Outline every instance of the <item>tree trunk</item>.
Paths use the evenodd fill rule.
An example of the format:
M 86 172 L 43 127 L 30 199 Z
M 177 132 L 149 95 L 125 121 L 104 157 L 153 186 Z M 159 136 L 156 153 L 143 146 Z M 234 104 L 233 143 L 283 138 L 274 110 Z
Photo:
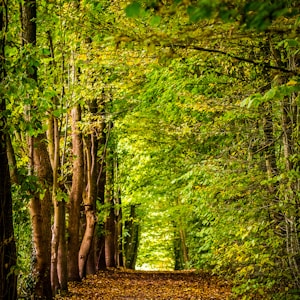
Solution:
M 58 251 L 57 268 L 58 278 L 60 286 L 61 291 L 67 291 L 68 289 L 68 284 L 67 286 L 68 281 L 67 264 L 67 253 L 66 232 L 66 224 L 65 215 L 66 211 L 65 206 L 65 201 L 63 200 L 58 202 L 61 223 L 59 233 L 59 244 Z
M 105 123 L 103 119 L 100 125 L 101 135 L 100 133 L 99 146 L 103 147 L 102 154 L 100 158 L 99 163 L 97 182 L 97 198 L 101 205 L 105 205 L 105 197 L 106 175 L 106 160 L 105 162 L 107 144 L 110 132 L 106 135 L 105 127 Z M 98 224 L 97 237 L 96 244 L 97 270 L 106 270 L 105 253 L 105 238 L 104 223 Z M 105 95 L 103 90 L 102 92 L 103 96 L 100 103 L 99 102 L 99 107 L 103 107 L 102 114 L 104 111 Z
M 98 230 L 97 243 L 96 241 L 97 247 L 96 246 L 97 257 L 97 270 L 105 270 L 106 268 L 105 255 L 105 237 L 104 224 L 98 224 L 99 229 Z M 98 198 L 102 206 L 103 204 L 104 206 L 105 189 L 105 185 L 106 179 L 105 172 L 106 168 L 104 160 L 103 159 L 100 165 L 100 168 L 97 181 L 98 191 Z
M 85 231 L 81 245 L 79 253 L 79 270 L 80 278 L 86 277 L 86 270 L 87 262 L 89 254 L 93 255 L 94 254 L 92 246 L 93 245 L 94 231 L 97 219 L 95 213 L 94 208 L 96 204 L 97 192 L 97 141 L 96 132 L 93 132 L 86 140 L 86 162 L 87 184 L 87 195 L 84 200 L 85 213 L 86 217 L 86 226 Z M 94 263 L 94 270 L 90 270 L 90 272 L 96 273 L 95 262 Z
M 116 233 L 116 220 L 115 213 L 114 198 L 114 194 L 113 189 L 114 185 L 113 178 L 114 180 L 113 171 L 113 160 L 112 153 L 107 150 L 106 153 L 106 175 L 105 198 L 105 202 L 108 206 L 108 214 L 106 218 L 104 227 L 105 231 L 105 259 L 107 267 L 116 267 L 116 255 L 117 251 L 116 250 L 117 244 L 115 239 Z
M 125 263 L 126 268 L 131 269 L 135 269 L 136 262 L 137 258 L 137 254 L 139 242 L 139 238 L 140 226 L 138 221 L 136 217 L 136 206 L 131 204 L 130 209 L 130 214 L 129 221 L 125 221 L 125 227 L 128 234 L 126 236 L 124 241 Z
M 36 192 L 30 202 L 30 209 L 33 231 L 33 241 L 36 260 L 35 261 L 33 274 L 35 279 L 35 295 L 44 299 L 52 299 L 50 274 L 51 254 L 51 194 L 50 189 L 52 178 L 52 171 L 45 141 L 45 135 L 40 135 L 36 138 L 32 138 L 33 142 L 30 147 L 34 146 L 32 151 L 30 148 L 30 152 L 33 152 L 33 171 L 38 177 L 38 184 L 45 195 L 42 196 Z
M 174 270 L 183 270 L 184 268 L 184 261 L 182 248 L 182 244 L 181 239 L 178 233 L 178 230 L 174 223 L 174 238 L 173 242 L 174 248 Z
M 52 233 L 51 256 L 51 276 L 52 294 L 55 295 L 60 287 L 59 284 L 59 280 L 57 268 L 58 262 L 58 254 L 60 231 L 62 226 L 61 213 L 60 214 L 61 205 L 59 205 L 59 200 L 57 199 L 58 185 L 58 178 L 59 156 L 59 134 L 58 123 L 57 118 L 51 117 L 50 126 L 49 125 L 50 130 L 49 139 L 49 150 L 52 163 L 53 175 L 52 195 L 53 209 L 53 220 Z
M 285 212 L 286 246 L 290 268 L 291 268 L 297 288 L 300 288 L 300 235 L 298 227 L 299 227 L 299 209 L 300 205 L 299 198 L 299 179 L 290 175 L 290 173 L 299 169 L 299 165 L 297 165 L 293 159 L 293 155 L 299 152 L 294 150 L 298 148 L 297 144 L 299 128 L 297 112 L 298 108 L 296 104 L 296 97 L 291 96 L 289 99 L 285 98 L 282 104 L 282 118 L 283 140 L 284 155 L 286 172 L 290 176 L 289 181 L 286 185 L 286 188 L 284 196 L 284 200 L 288 208 Z
M 69 221 L 68 232 L 69 236 L 68 245 L 68 277 L 70 281 L 80 281 L 79 271 L 78 258 L 80 243 L 79 238 L 80 216 L 80 206 L 82 202 L 82 197 L 84 185 L 83 177 L 84 175 L 84 169 L 83 146 L 82 135 L 79 129 L 78 124 L 81 119 L 81 110 L 80 105 L 78 105 L 72 109 L 72 136 L 73 158 L 73 169 L 72 184 L 70 196 L 69 209 Z
M 13 148 L 11 139 L 9 135 L 7 135 L 6 142 L 7 150 L 7 154 L 9 166 L 11 182 L 13 184 L 18 184 L 19 182 L 19 176 L 16 162 L 15 153 Z
M 98 230 L 97 243 L 96 251 L 97 253 L 97 270 L 105 270 L 106 268 L 105 255 L 105 239 L 104 224 L 98 224 L 99 229 Z M 105 180 L 106 182 L 105 169 L 106 169 L 104 160 L 101 162 L 97 183 L 98 189 L 98 197 L 101 204 L 104 205 L 105 189 Z
M 29 141 L 30 173 L 34 172 L 38 179 L 39 191 L 32 191 L 32 198 L 30 202 L 30 209 L 33 231 L 33 241 L 35 261 L 33 267 L 33 275 L 35 282 L 34 295 L 42 299 L 52 299 L 50 276 L 51 252 L 51 194 L 50 190 L 52 183 L 52 170 L 46 144 L 46 134 L 40 133 L 35 137 L 29 137 Z M 22 7 L 22 37 L 23 45 L 30 44 L 36 46 L 36 0 L 25 0 Z M 33 71 L 28 72 L 28 76 L 37 83 L 37 71 L 36 67 L 32 67 Z M 28 107 L 29 114 L 31 113 L 32 107 Z
M 300 183 L 299 176 L 293 175 L 299 171 L 299 159 L 295 159 L 294 155 L 299 153 L 299 132 L 300 128 L 299 111 L 299 107 L 297 103 L 299 93 L 294 93 L 289 96 L 285 96 L 281 102 L 281 123 L 282 131 L 283 153 L 285 169 L 285 180 L 283 180 L 281 184 L 284 188 L 281 192 L 281 200 L 284 205 L 283 215 L 285 224 L 285 231 L 286 253 L 290 269 L 294 278 L 294 283 L 296 288 L 300 289 L 300 232 L 299 228 L 300 218 L 300 206 L 299 195 Z M 295 70 L 298 64 L 296 56 L 297 55 L 291 54 L 288 49 L 285 54 L 288 58 L 288 68 L 291 70 Z M 272 53 L 277 65 L 278 64 L 281 66 L 286 67 L 279 50 L 272 47 Z M 281 85 L 286 83 L 287 79 L 282 76 L 276 76 L 276 80 L 275 84 Z
M 0 208 L 1 213 L 0 218 L 0 268 L 0 299 L 17 299 L 17 277 L 15 273 L 12 269 L 16 264 L 16 247 L 14 237 L 13 225 L 12 210 L 12 201 L 10 185 L 10 180 L 8 162 L 6 154 L 5 135 L 2 125 L 0 128 L 0 176 L 1 180 L 0 187 Z M 0 115 L 5 109 L 4 101 L 1 94 L 0 105 Z M 5 124 L 2 116 L 0 119 L 0 124 Z
M 0 90 L 0 179 L 0 228 L 0 299 L 8 299 L 13 300 L 17 299 L 17 277 L 12 268 L 16 265 L 16 248 L 14 236 L 12 209 L 12 197 L 11 192 L 9 168 L 8 164 L 6 142 L 7 134 L 5 133 L 6 121 L 4 117 L 6 108 L 4 96 Z M 4 49 L 5 45 L 5 33 L 8 24 L 4 23 L 7 18 L 5 14 L 7 11 L 6 3 L 2 0 L 0 8 L 0 30 L 1 34 L 0 43 L 0 83 L 5 78 L 4 57 L 5 53 Z
M 115 231 L 116 251 L 116 263 L 117 267 L 123 267 L 124 265 L 124 259 L 122 243 L 122 233 L 123 235 L 122 226 L 122 214 L 121 197 L 121 193 L 120 189 L 118 185 L 119 179 L 118 169 L 119 170 L 117 155 L 114 158 L 114 180 L 115 190 L 114 194 L 115 208 L 115 223 L 116 223 L 115 227 L 116 227 Z

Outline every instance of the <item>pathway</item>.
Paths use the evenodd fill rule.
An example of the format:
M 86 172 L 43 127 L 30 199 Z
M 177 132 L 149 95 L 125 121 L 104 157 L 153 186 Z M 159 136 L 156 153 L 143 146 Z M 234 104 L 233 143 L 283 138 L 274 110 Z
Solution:
M 189 271 L 159 272 L 108 270 L 110 271 L 100 272 L 97 275 L 89 276 L 80 283 L 73 282 L 69 284 L 69 294 L 64 297 L 59 296 L 57 299 L 70 299 L 129 300 L 174 299 L 190 300 L 194 299 L 205 300 L 212 299 L 217 300 L 228 299 L 230 295 L 230 287 L 228 283 L 206 273 L 197 273 Z

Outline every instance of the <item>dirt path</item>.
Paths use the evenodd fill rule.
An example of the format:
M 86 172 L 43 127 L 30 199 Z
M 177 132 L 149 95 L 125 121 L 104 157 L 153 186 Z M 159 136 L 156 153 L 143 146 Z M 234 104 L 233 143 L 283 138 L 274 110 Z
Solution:
M 126 300 L 175 299 L 180 299 L 184 300 L 188 299 L 215 300 L 228 299 L 230 295 L 230 287 L 226 282 L 205 273 L 198 273 L 182 271 L 183 272 L 156 272 L 134 271 L 123 271 L 109 270 L 111 271 L 99 272 L 97 275 L 89 276 L 80 283 L 70 283 L 69 288 L 69 294 L 64 297 L 58 297 L 58 299 L 81 299 Z

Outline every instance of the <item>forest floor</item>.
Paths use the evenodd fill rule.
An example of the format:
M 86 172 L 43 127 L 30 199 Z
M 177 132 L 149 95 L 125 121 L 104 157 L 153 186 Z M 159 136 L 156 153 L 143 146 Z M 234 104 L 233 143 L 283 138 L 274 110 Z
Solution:
M 190 300 L 194 299 L 209 300 L 213 300 L 229 299 L 231 292 L 229 283 L 216 277 L 203 272 L 181 271 L 176 271 L 172 272 L 166 271 L 130 271 L 110 270 L 108 271 L 99 272 L 95 275 L 89 276 L 81 282 L 71 282 L 69 285 L 69 293 L 65 296 L 57 296 L 57 299 L 90 299 L 113 300 L 126 300 L 175 299 Z

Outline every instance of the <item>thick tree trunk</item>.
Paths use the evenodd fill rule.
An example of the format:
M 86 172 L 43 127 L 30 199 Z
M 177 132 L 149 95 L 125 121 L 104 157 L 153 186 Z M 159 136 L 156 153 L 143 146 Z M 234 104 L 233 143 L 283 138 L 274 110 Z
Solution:
M 15 273 L 12 269 L 16 264 L 16 248 L 14 236 L 12 210 L 12 201 L 9 169 L 7 156 L 5 127 L 6 121 L 4 118 L 4 113 L 6 109 L 4 96 L 0 90 L 0 179 L 1 177 L 0 184 L 0 299 L 6 299 L 13 300 L 17 299 L 17 277 Z M 5 75 L 4 63 L 5 31 L 7 25 L 4 20 L 8 20 L 5 15 L 6 9 L 6 4 L 2 0 L 0 8 L 0 30 L 1 34 L 0 43 L 0 82 L 4 79 Z
M 33 274 L 35 282 L 34 295 L 42 299 L 52 299 L 50 276 L 51 250 L 51 194 L 50 190 L 52 185 L 52 170 L 46 144 L 46 134 L 41 133 L 34 137 L 29 137 L 30 172 L 37 175 L 40 192 L 34 191 L 30 203 L 30 212 L 32 221 L 33 233 L 33 241 L 35 261 L 33 267 Z M 24 45 L 29 44 L 36 46 L 36 0 L 24 0 L 22 8 L 22 39 Z M 37 83 L 37 69 L 33 67 L 33 71 L 28 72 L 28 76 Z M 28 107 L 29 113 L 33 107 Z
M 80 278 L 84 278 L 86 275 L 86 265 L 88 256 L 91 249 L 94 234 L 94 230 L 96 222 L 96 217 L 93 209 L 91 206 L 87 205 L 86 207 L 85 205 L 86 223 L 86 228 L 84 236 L 81 245 L 79 253 L 79 270 Z
M 85 231 L 81 245 L 79 253 L 79 269 L 80 279 L 86 276 L 87 261 L 90 253 L 93 255 L 94 254 L 92 246 L 93 245 L 94 231 L 97 219 L 95 213 L 94 208 L 96 204 L 97 192 L 97 141 L 96 134 L 94 131 L 86 140 L 86 148 L 85 146 L 86 153 L 86 163 L 87 185 L 87 194 L 84 200 L 85 213 L 86 217 L 86 226 Z M 94 269 L 89 272 L 96 273 L 95 261 L 93 262 Z
M 116 267 L 116 251 L 115 230 L 115 219 L 114 208 L 113 203 L 110 203 L 109 214 L 106 219 L 105 224 L 105 255 L 106 267 Z
M 11 268 L 16 265 L 16 247 L 14 237 L 12 213 L 12 203 L 9 172 L 8 163 L 6 153 L 5 136 L 2 125 L 0 128 L 0 179 L 1 177 L 0 186 L 0 213 L 1 211 L 0 220 L 0 299 L 10 299 L 12 300 L 17 299 L 17 277 L 15 273 Z M 0 98 L 0 115 L 4 108 L 4 100 Z M 0 124 L 4 124 L 3 118 L 0 118 Z
M 52 171 L 45 141 L 47 136 L 40 134 L 39 136 L 33 139 L 33 150 L 29 149 L 33 154 L 33 171 L 38 177 L 38 183 L 44 194 L 42 200 L 40 194 L 36 193 L 30 201 L 30 211 L 33 229 L 33 241 L 36 260 L 35 261 L 33 274 L 35 279 L 36 284 L 34 293 L 37 296 L 44 299 L 52 299 L 50 274 L 51 256 L 51 197 L 50 188 L 52 184 Z
M 69 209 L 69 221 L 68 232 L 69 236 L 68 245 L 68 277 L 70 281 L 80 281 L 78 260 L 78 256 L 80 244 L 79 238 L 80 216 L 80 206 L 82 202 L 82 197 L 84 185 L 84 169 L 83 146 L 82 135 L 79 130 L 78 124 L 81 119 L 81 109 L 79 105 L 78 105 L 72 109 L 72 135 L 73 157 L 73 169 L 72 184 L 70 196 Z

